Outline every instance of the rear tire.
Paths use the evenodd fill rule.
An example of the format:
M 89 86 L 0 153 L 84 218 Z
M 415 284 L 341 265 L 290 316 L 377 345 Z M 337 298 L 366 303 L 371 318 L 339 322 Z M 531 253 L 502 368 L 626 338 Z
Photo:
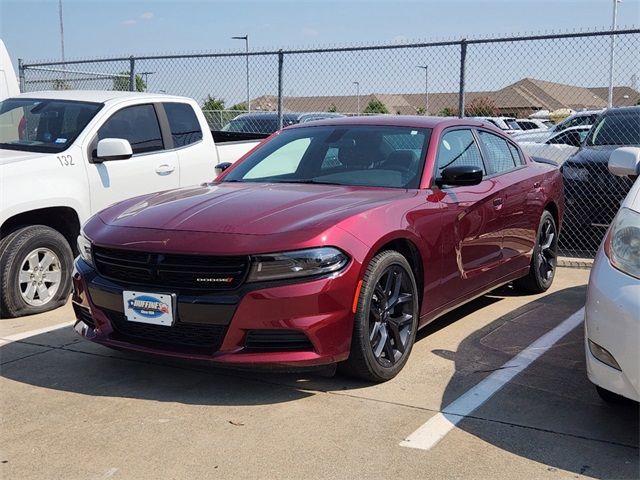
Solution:
M 13 232 L 0 241 L 0 317 L 15 317 L 45 312 L 65 304 L 71 290 L 71 274 L 73 267 L 73 258 L 72 251 L 66 239 L 57 231 L 47 226 L 37 225 L 22 228 Z
M 542 215 L 540 220 L 530 265 L 530 269 L 528 274 L 514 282 L 517 289 L 532 293 L 542 293 L 549 289 L 554 279 L 557 263 L 558 231 L 556 222 L 553 216 L 549 211 L 545 210 Z
M 405 365 L 413 346 L 418 325 L 419 307 L 417 286 L 411 267 L 405 257 L 395 251 L 389 250 L 376 255 L 369 264 L 364 276 L 356 310 L 350 355 L 347 361 L 340 365 L 341 369 L 351 376 L 374 382 L 382 382 L 394 378 Z

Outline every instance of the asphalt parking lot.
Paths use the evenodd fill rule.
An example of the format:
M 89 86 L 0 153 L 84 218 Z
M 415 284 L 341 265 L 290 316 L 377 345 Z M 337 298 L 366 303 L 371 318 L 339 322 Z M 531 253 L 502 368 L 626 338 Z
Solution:
M 236 371 L 117 352 L 79 339 L 69 326 L 44 332 L 48 328 L 73 320 L 70 305 L 44 315 L 0 321 L 1 390 L 0 476 L 7 479 L 216 478 L 639 478 L 639 414 L 635 403 L 613 407 L 600 400 L 586 376 L 581 324 L 570 331 L 494 394 L 427 449 L 406 447 L 403 441 L 433 417 L 447 411 L 447 407 L 497 371 L 539 338 L 552 330 L 583 307 L 588 270 L 559 268 L 553 288 L 543 296 L 519 296 L 507 286 L 443 317 L 421 331 L 407 366 L 395 380 L 375 386 L 340 377 L 317 373 L 280 374 Z

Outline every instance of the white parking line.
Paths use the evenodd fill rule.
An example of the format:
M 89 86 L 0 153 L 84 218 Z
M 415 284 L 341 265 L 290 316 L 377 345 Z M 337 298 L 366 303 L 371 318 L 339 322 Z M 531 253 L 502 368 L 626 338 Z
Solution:
M 505 385 L 547 351 L 557 342 L 580 324 L 584 317 L 584 307 L 541 337 L 512 359 L 457 399 L 445 407 L 442 411 L 430 419 L 400 443 L 400 446 L 419 449 L 428 450 L 435 446 L 462 420 L 478 408 Z
M 73 321 L 69 321 L 37 329 L 19 333 L 7 336 L 0 338 L 0 346 L 10 343 L 28 338 L 34 336 L 52 331 L 71 326 L 76 322 Z

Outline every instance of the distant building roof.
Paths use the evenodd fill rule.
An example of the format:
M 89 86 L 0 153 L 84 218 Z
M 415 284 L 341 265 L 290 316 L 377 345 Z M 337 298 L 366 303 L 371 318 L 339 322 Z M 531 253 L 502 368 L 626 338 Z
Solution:
M 525 115 L 543 109 L 551 111 L 566 108 L 578 111 L 585 109 L 601 109 L 607 106 L 608 87 L 584 87 L 528 78 L 524 78 L 499 90 L 491 91 L 465 92 L 465 100 L 466 106 L 476 98 L 485 97 L 491 100 L 496 106 L 500 114 Z M 302 112 L 307 111 L 336 111 L 342 113 L 363 113 L 371 101 L 376 100 L 382 103 L 389 113 L 414 115 L 426 111 L 426 93 L 370 93 L 359 97 L 355 95 L 333 96 L 283 97 L 283 108 L 288 111 Z M 458 92 L 433 92 L 428 95 L 428 113 L 437 114 L 447 109 L 451 112 L 458 111 Z M 640 100 L 640 92 L 628 86 L 615 86 L 613 100 L 613 106 L 623 106 L 636 105 Z M 277 109 L 277 97 L 268 95 L 255 98 L 251 102 L 252 109 L 272 111 Z

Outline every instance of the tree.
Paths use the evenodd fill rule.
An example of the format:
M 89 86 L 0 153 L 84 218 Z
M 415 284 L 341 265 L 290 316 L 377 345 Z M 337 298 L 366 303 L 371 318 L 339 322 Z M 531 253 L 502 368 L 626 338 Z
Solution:
M 426 111 L 427 110 L 423 107 L 418 107 L 416 110 L 417 115 L 425 115 Z
M 487 117 L 496 116 L 498 112 L 497 106 L 493 100 L 488 97 L 477 97 L 470 102 L 465 108 L 465 115 L 473 117 L 478 116 L 482 116 Z
M 363 111 L 363 113 L 376 113 L 385 114 L 389 113 L 386 107 L 380 100 L 376 99 L 372 99 L 367 105 Z
M 202 106 L 202 110 L 212 110 L 217 111 L 225 109 L 225 104 L 224 99 L 215 97 L 213 97 L 209 94 L 205 100 Z
M 333 103 L 331 103 L 327 110 L 327 112 L 333 113 L 337 112 L 337 108 L 335 104 Z
M 120 72 L 118 77 L 113 77 L 113 90 L 122 91 L 130 91 L 130 81 L 129 72 Z M 135 74 L 135 91 L 140 92 L 146 91 L 147 86 L 141 75 Z
M 229 108 L 229 110 L 236 111 L 247 111 L 247 108 L 246 103 L 242 102 L 244 103 L 239 103 L 234 105 Z
M 457 116 L 457 110 L 449 107 L 444 107 L 436 114 L 439 116 L 448 117 Z

